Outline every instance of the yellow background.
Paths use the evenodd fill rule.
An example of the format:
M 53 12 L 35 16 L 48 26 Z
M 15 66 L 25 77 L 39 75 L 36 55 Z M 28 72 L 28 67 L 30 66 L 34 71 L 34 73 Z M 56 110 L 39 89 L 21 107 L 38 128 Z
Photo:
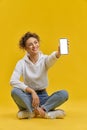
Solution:
M 12 107 L 16 109 L 16 107 L 12 100 L 10 96 L 11 86 L 9 85 L 9 81 L 13 70 L 17 61 L 24 56 L 25 52 L 19 49 L 18 43 L 20 38 L 25 32 L 29 31 L 37 33 L 40 36 L 41 40 L 41 49 L 45 54 L 49 54 L 53 51 L 57 50 L 57 49 L 59 38 L 63 37 L 68 38 L 69 42 L 69 55 L 63 56 L 61 56 L 57 63 L 49 70 L 49 85 L 48 89 L 49 93 L 50 93 L 57 90 L 58 89 L 66 89 L 69 93 L 69 100 L 64 107 L 67 108 L 67 111 L 71 110 L 71 107 L 75 110 L 79 111 L 79 108 L 83 109 L 83 111 L 86 110 L 87 98 L 87 56 L 87 4 L 87 0 L 0 0 L 0 76 L 0 106 L 3 107 L 3 106 L 7 107 L 7 106 L 11 108 Z M 74 109 L 74 107 L 72 104 L 73 101 L 73 104 L 77 105 Z M 78 129 L 80 127 L 78 126 L 74 128 Z M 78 102 L 81 106 L 77 106 Z M 13 111 L 16 113 L 17 109 Z M 84 103 L 84 105 L 82 104 L 80 103 Z M 4 115 L 3 120 L 5 117 Z M 73 116 L 73 111 L 72 114 Z

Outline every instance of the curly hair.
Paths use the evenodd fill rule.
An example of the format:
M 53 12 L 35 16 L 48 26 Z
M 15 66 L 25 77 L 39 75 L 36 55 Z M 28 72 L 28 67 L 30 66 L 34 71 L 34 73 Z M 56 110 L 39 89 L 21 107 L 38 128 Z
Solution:
M 26 42 L 28 39 L 32 37 L 37 39 L 39 43 L 40 39 L 40 37 L 35 33 L 28 32 L 24 34 L 21 38 L 19 42 L 19 47 L 23 49 L 25 48 Z

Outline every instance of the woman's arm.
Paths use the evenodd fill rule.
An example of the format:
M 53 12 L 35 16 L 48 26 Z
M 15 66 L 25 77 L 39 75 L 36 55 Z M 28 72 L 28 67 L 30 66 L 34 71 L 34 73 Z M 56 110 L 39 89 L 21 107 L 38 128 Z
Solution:
M 28 86 L 23 83 L 25 82 L 20 81 L 20 77 L 22 76 L 23 72 L 23 63 L 20 59 L 20 61 L 17 62 L 19 63 L 17 63 L 15 68 L 13 72 L 10 80 L 10 84 L 11 86 L 19 88 L 23 90 L 24 92 L 25 90 Z
M 58 59 L 60 56 L 60 47 L 58 47 L 58 51 L 56 51 L 52 53 L 48 56 L 47 56 L 45 61 L 47 69 L 51 67 L 51 66 L 55 64 L 55 63 Z
M 32 97 L 32 106 L 35 108 L 39 106 L 40 102 L 39 98 L 36 92 L 32 89 L 28 87 L 25 89 L 26 92 L 31 93 Z
M 31 93 L 32 97 L 32 106 L 34 107 L 38 107 L 40 102 L 39 99 L 38 95 L 36 93 L 33 89 L 26 85 L 21 81 L 20 80 L 21 75 L 22 77 L 23 71 L 23 63 L 24 62 L 20 61 L 16 64 L 16 66 L 11 77 L 10 84 L 11 86 L 19 88 L 26 92 Z

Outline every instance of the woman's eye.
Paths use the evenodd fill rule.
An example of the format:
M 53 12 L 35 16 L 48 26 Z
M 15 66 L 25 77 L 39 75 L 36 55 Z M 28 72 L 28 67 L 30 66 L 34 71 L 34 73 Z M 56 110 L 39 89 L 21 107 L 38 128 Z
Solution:
M 39 42 L 36 41 L 33 43 L 37 44 Z
M 32 46 L 32 43 L 31 43 L 27 46 Z

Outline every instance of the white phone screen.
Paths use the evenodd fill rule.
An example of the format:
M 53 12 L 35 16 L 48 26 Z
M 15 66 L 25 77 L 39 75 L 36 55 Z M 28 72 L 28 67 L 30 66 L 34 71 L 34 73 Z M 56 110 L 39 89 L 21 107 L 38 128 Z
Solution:
M 68 40 L 65 38 L 61 38 L 59 42 L 60 44 L 60 54 L 68 54 Z

